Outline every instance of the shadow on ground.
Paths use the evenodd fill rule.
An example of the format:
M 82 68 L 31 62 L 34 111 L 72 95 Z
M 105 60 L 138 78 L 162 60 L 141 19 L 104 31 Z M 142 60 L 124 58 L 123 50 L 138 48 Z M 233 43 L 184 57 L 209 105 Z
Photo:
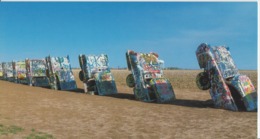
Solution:
M 204 101 L 198 100 L 193 100 L 181 99 L 177 99 L 175 100 L 170 104 L 175 105 L 189 107 L 204 108 L 214 108 L 214 104 L 212 100 L 211 99 L 209 100 Z
M 74 90 L 68 90 L 71 92 L 80 93 L 84 93 L 84 89 L 78 88 Z
M 204 101 L 200 100 L 195 100 L 181 99 L 177 99 L 170 103 L 170 105 L 184 106 L 187 107 L 204 108 L 214 108 L 214 104 L 212 100 L 211 99 L 209 100 Z M 134 96 L 134 94 L 124 93 L 117 93 L 119 94 L 107 95 L 107 97 L 112 97 L 121 99 L 125 99 L 137 101 Z M 157 103 L 155 102 L 150 102 L 153 103 Z M 167 104 L 166 102 L 165 104 Z
M 135 100 L 136 102 L 135 97 L 133 94 L 125 93 L 116 93 L 118 94 L 105 95 L 108 97 L 112 97 L 116 98 L 123 99 Z

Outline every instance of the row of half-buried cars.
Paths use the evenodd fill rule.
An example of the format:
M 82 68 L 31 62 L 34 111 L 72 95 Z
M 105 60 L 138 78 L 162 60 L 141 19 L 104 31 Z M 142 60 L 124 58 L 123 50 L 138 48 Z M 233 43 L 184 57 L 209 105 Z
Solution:
M 50 87 L 53 89 L 68 90 L 72 90 L 76 88 L 77 88 L 76 83 L 74 77 L 72 73 L 71 66 L 69 61 L 69 57 L 52 57 L 48 56 L 48 57 L 41 59 L 26 59 L 22 61 L 2 62 L 0 68 L 1 68 L 0 73 L 2 70 L 2 79 L 13 82 L 25 84 L 32 86 Z
M 228 48 L 224 46 L 216 46 L 212 47 L 207 44 L 203 43 L 196 49 L 196 54 L 199 66 L 205 70 L 197 75 L 196 81 L 198 88 L 205 90 L 210 89 L 210 94 L 214 103 L 216 108 L 222 108 L 234 111 L 244 110 L 247 111 L 253 111 L 257 110 L 257 93 L 250 79 L 245 75 L 241 75 L 235 65 Z M 51 57 L 49 56 L 44 59 L 26 59 L 25 61 L 11 62 L 3 62 L 0 68 L 0 75 L 4 80 L 31 85 L 32 86 L 43 86 L 61 90 L 72 90 L 77 89 L 76 83 L 72 72 L 69 57 Z M 127 68 L 132 72 L 126 78 L 127 86 L 133 88 L 134 95 L 136 99 L 147 102 L 152 102 L 165 103 L 174 102 L 175 98 L 175 94 L 172 86 L 169 80 L 163 76 L 163 60 L 158 59 L 158 54 L 154 53 L 140 53 L 129 50 L 126 53 Z M 117 90 L 114 78 L 109 67 L 108 56 L 104 54 L 99 55 L 79 55 L 80 70 L 79 77 L 84 85 L 84 92 L 91 94 L 104 95 L 116 94 Z

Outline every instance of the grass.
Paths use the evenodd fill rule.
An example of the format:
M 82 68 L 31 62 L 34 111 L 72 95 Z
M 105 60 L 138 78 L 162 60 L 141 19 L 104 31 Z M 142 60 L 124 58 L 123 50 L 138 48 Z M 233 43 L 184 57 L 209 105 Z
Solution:
M 33 128 L 31 131 L 32 133 L 28 135 L 25 139 L 53 139 L 55 138 L 51 135 L 46 133 L 40 132 L 36 132 Z
M 10 134 L 17 134 L 24 131 L 24 129 L 20 127 L 14 125 L 8 126 L 6 126 L 2 124 L 0 124 L 0 139 L 2 135 L 3 136 L 6 136 Z M 53 139 L 55 138 L 51 135 L 43 132 L 37 132 L 33 129 L 32 129 L 30 134 L 26 137 L 23 138 L 26 139 Z
M 5 126 L 1 124 L 0 125 L 0 135 L 16 134 L 19 132 L 22 132 L 24 129 L 20 127 L 12 125 L 10 126 Z

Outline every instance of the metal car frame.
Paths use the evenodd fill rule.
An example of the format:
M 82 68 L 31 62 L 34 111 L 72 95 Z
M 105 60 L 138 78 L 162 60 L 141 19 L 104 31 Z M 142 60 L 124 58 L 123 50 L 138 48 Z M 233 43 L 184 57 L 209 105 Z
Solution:
M 17 83 L 28 84 L 28 81 L 26 77 L 26 66 L 25 61 L 15 61 L 17 62 L 12 62 L 13 68 L 14 83 L 15 82 Z
M 70 62 L 69 57 L 70 56 L 62 57 L 54 57 L 48 56 L 45 58 L 47 65 L 47 70 L 48 68 L 47 74 L 49 78 L 51 88 L 57 90 L 76 90 L 77 88 L 76 82 L 72 71 Z
M 46 66 L 46 62 L 45 59 L 27 59 L 25 60 L 26 66 L 26 74 L 28 85 L 32 86 L 49 87 L 49 80 L 46 74 L 47 70 Z
M 84 88 L 84 92 L 87 93 L 94 95 L 107 95 L 116 94 L 117 92 L 116 84 L 114 78 L 114 77 L 111 72 L 109 66 L 108 56 L 104 54 L 98 55 L 81 55 L 83 54 L 79 55 L 79 61 L 81 69 L 79 73 L 79 77 L 82 82 L 83 80 Z
M 222 108 L 234 111 L 255 111 L 257 108 L 257 94 L 255 89 L 250 79 L 245 75 L 241 75 L 238 70 L 232 58 L 228 47 L 222 46 L 216 46 L 212 47 L 205 43 L 201 43 L 198 47 L 196 51 L 196 55 L 200 68 L 204 68 L 204 71 L 198 74 L 196 80 L 197 85 L 200 89 L 205 90 L 210 89 L 210 94 L 212 99 L 214 103 L 216 108 Z
M 13 69 L 12 62 L 4 62 L 2 63 L 3 73 L 3 79 L 11 82 L 14 82 Z
M 1 62 L 0 65 L 0 79 L 3 79 L 4 77 L 3 69 L 2 64 Z
M 169 80 L 168 79 L 163 77 L 163 70 L 162 70 L 164 62 L 163 60 L 158 59 L 158 54 L 154 53 L 141 53 L 135 52 L 129 49 L 126 53 L 126 59 L 128 68 L 132 73 L 127 76 L 126 81 L 127 85 L 132 88 L 133 88 L 134 94 L 136 99 L 147 102 L 168 103 L 174 101 L 175 99 L 175 94 L 173 90 L 173 88 Z

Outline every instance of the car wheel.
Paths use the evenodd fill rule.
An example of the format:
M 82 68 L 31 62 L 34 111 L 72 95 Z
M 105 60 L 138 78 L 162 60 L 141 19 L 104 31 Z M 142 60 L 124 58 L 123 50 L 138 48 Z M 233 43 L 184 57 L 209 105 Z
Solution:
M 135 82 L 134 79 L 133 74 L 129 74 L 126 79 L 126 83 L 128 87 L 133 88 L 135 86 Z
M 210 88 L 211 86 L 208 74 L 206 72 L 202 72 L 198 74 L 196 78 L 196 83 L 199 89 L 204 90 L 206 90 Z
M 84 79 L 84 75 L 82 69 L 79 73 L 79 78 L 82 82 Z

